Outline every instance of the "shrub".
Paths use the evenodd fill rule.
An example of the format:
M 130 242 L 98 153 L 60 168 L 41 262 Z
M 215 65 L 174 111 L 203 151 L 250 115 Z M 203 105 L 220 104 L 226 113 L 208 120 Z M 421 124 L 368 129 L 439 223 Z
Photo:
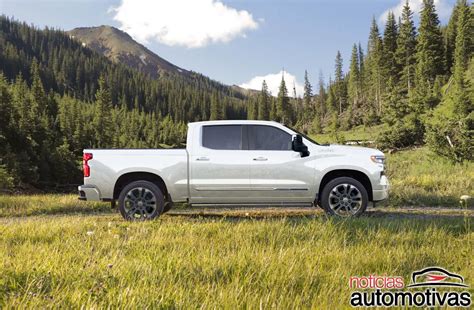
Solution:
M 425 130 L 423 123 L 415 113 L 411 113 L 402 119 L 395 122 L 395 124 L 381 133 L 377 140 L 377 144 L 383 149 L 396 148 L 403 148 L 415 145 L 419 145 L 423 143 L 424 132 Z
M 433 152 L 457 162 L 461 162 L 465 160 L 473 160 L 473 141 L 472 137 L 474 124 L 474 111 L 464 117 L 458 115 L 455 111 L 453 100 L 446 100 L 435 109 L 432 117 L 427 122 L 427 129 L 426 140 L 427 144 Z
M 14 184 L 14 180 L 13 178 L 6 169 L 4 165 L 0 165 L 0 189 L 9 189 L 13 188 Z

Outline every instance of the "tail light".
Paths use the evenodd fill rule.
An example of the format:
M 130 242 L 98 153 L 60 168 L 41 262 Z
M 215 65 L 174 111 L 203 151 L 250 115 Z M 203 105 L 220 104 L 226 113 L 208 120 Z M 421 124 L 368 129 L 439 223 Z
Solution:
M 83 171 L 84 177 L 89 177 L 90 175 L 90 167 L 87 162 L 93 158 L 93 154 L 91 153 L 84 153 L 83 156 Z

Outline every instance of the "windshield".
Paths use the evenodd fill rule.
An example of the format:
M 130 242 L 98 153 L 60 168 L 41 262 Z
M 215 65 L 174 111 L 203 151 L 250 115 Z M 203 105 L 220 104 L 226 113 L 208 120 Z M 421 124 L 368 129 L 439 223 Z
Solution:
M 312 143 L 317 144 L 315 145 L 320 145 L 319 143 L 310 138 L 306 135 L 290 127 L 285 125 L 285 127 L 289 129 L 297 134 L 301 135 L 304 138 Z

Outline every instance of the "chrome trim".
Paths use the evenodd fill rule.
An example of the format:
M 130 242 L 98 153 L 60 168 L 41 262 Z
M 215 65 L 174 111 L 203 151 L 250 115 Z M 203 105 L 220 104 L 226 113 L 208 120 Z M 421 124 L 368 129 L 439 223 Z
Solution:
M 229 187 L 203 187 L 205 188 L 199 187 L 198 187 L 193 188 L 197 191 L 250 191 L 253 189 L 246 187 L 233 188 Z
M 246 188 L 242 187 L 238 188 L 233 188 L 213 187 L 208 187 L 204 188 L 196 187 L 195 190 L 198 191 L 307 191 L 310 189 L 306 188 L 257 188 L 251 187 L 253 188 Z

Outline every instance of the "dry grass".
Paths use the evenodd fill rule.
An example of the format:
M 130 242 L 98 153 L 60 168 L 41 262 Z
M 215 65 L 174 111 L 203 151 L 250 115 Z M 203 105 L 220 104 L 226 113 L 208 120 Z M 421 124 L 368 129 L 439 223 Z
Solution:
M 48 200 L 57 201 L 59 196 L 0 197 L 4 208 L 6 201 L 24 201 L 19 205 L 26 214 L 40 213 L 40 216 L 18 217 L 4 217 L 0 222 L 0 308 L 42 308 L 46 307 L 77 308 L 81 307 L 92 308 L 118 307 L 133 308 L 316 308 L 333 309 L 348 308 L 349 293 L 348 280 L 351 275 L 367 275 L 371 274 L 402 275 L 407 282 L 412 271 L 431 265 L 440 265 L 465 276 L 467 283 L 474 283 L 474 231 L 464 218 L 441 215 L 428 217 L 396 216 L 381 212 L 375 215 L 346 221 L 326 218 L 323 213 L 313 211 L 270 213 L 255 211 L 235 210 L 228 215 L 221 212 L 176 212 L 172 215 L 164 215 L 158 221 L 143 223 L 124 222 L 118 214 L 97 213 L 109 205 L 73 203 L 73 196 L 66 196 L 63 201 L 73 214 L 53 212 L 55 215 L 36 209 Z
M 76 214 L 110 212 L 110 204 L 104 203 L 99 203 L 83 202 L 78 200 L 76 195 L 51 194 L 49 195 L 0 195 L 0 218 L 4 217 L 19 216 L 44 215 L 67 214 L 78 213 Z
M 430 151 L 425 148 L 420 148 L 415 150 L 403 151 L 388 155 L 387 164 L 388 169 L 387 173 L 391 182 L 391 195 L 388 204 L 393 205 L 444 206 L 451 206 L 455 207 L 460 205 L 459 201 L 462 195 L 469 195 L 474 198 L 474 162 L 462 164 L 455 164 L 437 156 L 433 155 Z M 471 198 L 471 206 L 473 201 Z

